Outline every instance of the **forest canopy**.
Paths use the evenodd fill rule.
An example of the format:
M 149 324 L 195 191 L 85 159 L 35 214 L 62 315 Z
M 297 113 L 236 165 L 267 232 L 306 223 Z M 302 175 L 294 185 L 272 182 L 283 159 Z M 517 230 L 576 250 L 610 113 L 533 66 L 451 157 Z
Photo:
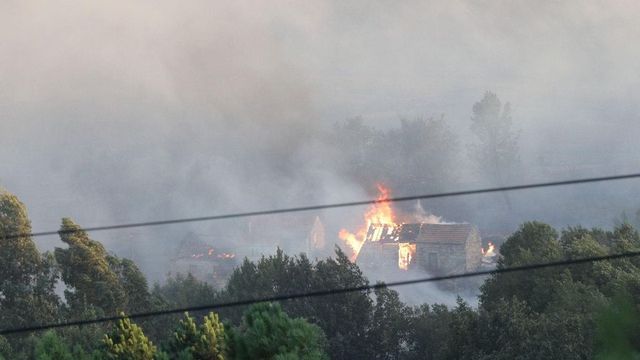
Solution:
M 196 359 L 302 358 L 307 359 L 564 359 L 607 358 L 613 354 L 639 355 L 640 345 L 635 335 L 639 329 L 640 258 L 625 258 L 613 260 L 511 273 L 497 273 L 487 278 L 482 285 L 478 306 L 474 307 L 459 298 L 456 306 L 437 304 L 408 305 L 402 302 L 397 292 L 386 287 L 331 296 L 301 298 L 280 303 L 221 309 L 217 314 L 201 311 L 191 314 L 151 317 L 134 322 L 126 318 L 114 324 L 106 323 L 52 330 L 42 334 L 32 333 L 0 336 L 0 355 L 7 359 L 64 359 L 79 358 L 152 359 L 173 358 Z M 132 261 L 114 256 L 70 219 L 62 219 L 61 241 L 68 246 L 40 254 L 30 236 L 5 237 L 9 234 L 30 232 L 30 223 L 25 206 L 12 194 L 4 191 L 0 196 L 0 270 L 3 275 L 0 285 L 0 328 L 7 329 L 38 324 L 192 306 L 317 290 L 368 285 L 369 281 L 356 264 L 337 248 L 334 257 L 311 262 L 304 254 L 290 256 L 281 250 L 253 262 L 246 259 L 233 273 L 224 287 L 216 288 L 189 275 L 177 275 L 149 289 L 145 277 Z M 570 227 L 559 231 L 544 223 L 527 221 L 502 244 L 498 268 L 640 250 L 640 234 L 630 223 L 621 223 L 611 230 Z M 57 281 L 64 283 L 64 294 L 55 293 Z

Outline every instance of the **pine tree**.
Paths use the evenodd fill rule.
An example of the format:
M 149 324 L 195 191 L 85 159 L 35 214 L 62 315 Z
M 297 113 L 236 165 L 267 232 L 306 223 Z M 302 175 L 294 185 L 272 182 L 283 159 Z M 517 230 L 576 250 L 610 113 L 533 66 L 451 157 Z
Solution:
M 220 322 L 217 314 L 211 313 L 205 317 L 201 326 L 198 326 L 192 317 L 185 313 L 185 317 L 180 322 L 168 346 L 169 355 L 175 358 L 181 356 L 190 355 L 193 359 L 214 360 L 223 360 L 225 357 L 225 338 L 224 325 Z
M 135 360 L 152 360 L 157 352 L 157 348 L 145 335 L 142 329 L 128 318 L 125 318 L 118 321 L 117 328 L 111 335 L 105 335 L 104 341 L 107 351 L 108 357 L 112 359 Z
M 271 304 L 263 303 L 252 306 L 244 315 L 242 323 L 238 329 L 233 329 L 230 333 L 230 357 L 234 359 L 307 359 L 314 360 L 327 359 L 328 357 L 324 351 L 324 335 L 321 329 L 300 318 L 292 319 L 284 313 L 278 304 Z
M 217 360 L 224 360 L 224 354 L 226 349 L 225 342 L 225 335 L 224 326 L 220 321 L 218 315 L 212 312 L 204 318 L 204 320 L 199 330 L 199 338 L 195 345 L 194 354 L 196 359 Z

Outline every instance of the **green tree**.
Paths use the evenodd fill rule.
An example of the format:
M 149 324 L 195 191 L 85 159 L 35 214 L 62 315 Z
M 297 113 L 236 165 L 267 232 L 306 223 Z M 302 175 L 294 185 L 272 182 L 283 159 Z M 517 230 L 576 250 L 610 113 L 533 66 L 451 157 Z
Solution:
M 29 234 L 31 233 L 31 225 L 25 206 L 16 196 L 0 189 L 0 328 L 20 327 L 37 323 L 55 321 L 58 315 L 59 299 L 54 290 L 58 275 L 51 256 L 47 254 L 43 256 L 39 253 Z
M 366 344 L 362 344 L 363 346 L 370 347 L 372 351 L 372 359 L 397 359 L 404 355 L 404 346 L 408 340 L 411 310 L 400 301 L 398 293 L 390 289 L 385 287 L 381 288 L 376 288 L 374 292 L 375 298 L 375 304 L 373 309 L 371 325 L 367 332 Z
M 132 261 L 127 259 L 121 259 L 109 254 L 100 242 L 90 239 L 87 233 L 78 225 L 68 218 L 63 218 L 60 233 L 61 240 L 68 245 L 67 249 L 55 248 L 55 257 L 61 271 L 63 280 L 68 287 L 65 291 L 65 297 L 70 308 L 75 312 L 85 309 L 89 306 L 97 306 L 107 314 L 112 314 L 120 310 L 135 312 L 149 309 L 151 302 L 146 279 L 142 273 Z
M 194 350 L 195 358 L 211 360 L 223 360 L 226 349 L 225 330 L 224 326 L 220 321 L 218 315 L 214 313 L 211 313 L 205 317 L 200 329 L 200 336 Z
M 352 263 L 340 249 L 336 248 L 336 257 L 311 263 L 306 256 L 290 257 L 279 249 L 274 256 L 264 257 L 255 263 L 246 260 L 231 276 L 225 289 L 221 295 L 221 301 L 230 301 L 336 288 L 364 286 L 369 283 L 356 264 Z M 329 297 L 316 297 L 292 300 L 283 304 L 285 311 L 295 317 L 302 317 L 319 326 L 328 336 L 330 354 L 333 359 L 364 359 L 371 358 L 368 347 L 363 348 L 360 343 L 366 336 L 371 318 L 372 302 L 367 291 L 333 295 Z M 221 311 L 221 315 L 237 322 L 239 309 Z
M 68 344 L 64 340 L 60 339 L 54 331 L 48 331 L 37 341 L 35 352 L 35 356 L 37 360 L 73 360 L 74 358 Z
M 513 296 L 520 300 L 525 302 L 536 311 L 542 311 L 548 302 L 555 290 L 551 285 L 554 279 L 558 279 L 560 274 L 557 269 L 547 268 L 524 272 L 495 274 L 485 281 L 481 288 L 480 302 L 482 307 L 487 309 L 496 304 L 498 299 L 510 300 Z M 518 230 L 507 239 L 500 249 L 501 257 L 498 261 L 498 269 L 556 261 L 560 260 L 563 255 L 556 230 L 549 225 L 538 222 L 526 222 Z
M 192 357 L 195 350 L 196 343 L 198 342 L 200 336 L 197 324 L 193 318 L 187 313 L 185 313 L 184 318 L 179 321 L 179 325 L 173 333 L 166 349 L 167 354 L 175 358 L 182 356 L 187 356 Z
M 450 349 L 448 339 L 451 339 L 451 325 L 453 316 L 446 305 L 438 304 L 431 305 L 423 304 L 412 311 L 411 321 L 409 329 L 408 342 L 408 346 L 409 352 L 406 357 L 410 359 L 440 360 L 449 358 Z
M 118 309 L 123 310 L 126 295 L 120 283 L 117 275 L 112 269 L 109 262 L 109 256 L 102 244 L 89 238 L 87 233 L 83 230 L 69 218 L 63 218 L 60 233 L 61 240 L 68 245 L 67 249 L 55 248 L 55 256 L 60 267 L 63 280 L 68 287 L 65 291 L 65 296 L 72 309 L 82 309 L 85 303 L 97 306 L 109 314 L 115 313 Z
M 593 232 L 581 227 L 570 227 L 567 229 L 563 230 L 560 240 L 560 244 L 565 257 L 569 259 L 575 259 L 598 256 L 604 256 L 609 252 L 607 248 L 596 240 Z M 572 265 L 568 270 L 571 274 L 573 279 L 582 283 L 593 285 L 600 289 L 609 286 L 614 277 L 615 272 L 611 263 L 605 262 L 594 262 L 584 264 Z
M 478 313 L 460 298 L 458 298 L 456 307 L 450 310 L 447 306 L 440 304 L 429 305 L 425 304 L 414 309 L 410 318 L 409 334 L 407 344 L 409 352 L 402 358 L 411 359 L 425 359 L 429 360 L 452 359 L 468 359 L 475 358 L 475 354 L 478 350 L 477 337 L 478 339 Z
M 329 359 L 324 350 L 324 337 L 320 328 L 307 322 L 301 318 L 293 319 L 283 312 L 279 304 L 258 304 L 251 307 L 244 315 L 242 323 L 238 328 L 232 329 L 229 333 L 230 358 L 235 359 L 319 359 Z
M 525 302 L 515 298 L 509 299 L 503 298 L 496 300 L 496 304 L 488 311 L 480 311 L 478 335 L 481 337 L 477 340 L 479 344 L 478 359 L 540 359 L 537 345 L 534 340 L 535 334 L 539 331 L 537 318 L 530 308 Z
M 597 314 L 609 301 L 595 286 L 572 279 L 572 271 L 564 270 L 560 280 L 552 286 L 556 290 L 543 314 L 539 315 L 538 322 L 540 328 L 535 337 L 537 348 L 547 353 L 539 353 L 540 357 L 570 359 L 593 359 L 593 341 L 595 334 L 596 323 L 595 318 Z
M 363 349 L 358 342 L 365 338 L 370 325 L 373 303 L 367 291 L 333 295 L 329 297 L 317 297 L 308 299 L 305 303 L 306 314 L 296 312 L 295 316 L 302 316 L 321 327 L 326 334 L 330 334 L 328 338 L 331 358 L 356 359 L 371 358 L 370 349 Z M 295 284 L 309 283 L 310 290 L 320 290 L 364 286 L 369 284 L 361 269 L 346 256 L 340 249 L 336 248 L 336 257 L 318 261 L 315 265 L 311 281 L 302 277 L 297 278 Z
M 12 351 L 10 343 L 9 343 L 5 337 L 1 336 L 0 337 L 0 359 L 12 358 L 11 357 Z
M 476 311 L 469 306 L 462 298 L 458 297 L 456 305 L 451 311 L 451 317 L 449 341 L 448 358 L 455 359 L 467 359 L 472 358 L 475 354 L 475 350 L 477 347 L 477 338 L 479 317 Z
M 157 352 L 156 346 L 146 337 L 143 331 L 139 326 L 132 322 L 127 317 L 118 321 L 117 326 L 113 333 L 104 337 L 104 343 L 108 357 L 112 359 L 131 360 L 152 360 Z
M 637 336 L 640 332 L 640 313 L 637 306 L 628 294 L 618 293 L 614 298 L 612 303 L 599 312 L 597 322 L 596 355 L 596 359 L 603 360 L 626 359 L 640 359 L 640 341 Z
M 144 311 L 148 310 L 151 305 L 151 297 L 148 288 L 147 279 L 134 262 L 126 258 L 120 259 L 114 256 L 107 256 L 110 266 L 116 274 L 125 294 L 127 307 L 126 310 L 132 313 Z
M 90 354 L 96 351 L 101 351 L 103 347 L 104 334 L 108 331 L 109 325 L 105 324 L 90 324 L 80 327 L 68 327 L 59 329 L 58 334 L 70 344 L 73 344 L 74 358 L 80 358 L 75 354 L 82 352 Z M 77 313 L 71 318 L 76 319 L 94 319 L 104 316 L 104 312 L 100 309 L 92 305 L 88 305 Z
M 214 313 L 205 316 L 202 325 L 198 326 L 190 315 L 186 312 L 184 319 L 180 320 L 178 328 L 175 330 L 167 348 L 168 354 L 174 358 L 183 357 L 190 357 L 194 359 L 213 360 L 222 360 L 225 358 L 226 346 L 225 333 L 223 324 L 219 320 L 218 315 Z
M 209 284 L 203 281 L 198 280 L 191 274 L 184 275 L 179 273 L 174 276 L 169 276 L 164 285 L 155 284 L 152 291 L 153 297 L 158 301 L 165 304 L 164 306 L 171 307 L 181 307 L 210 304 L 216 300 L 217 294 L 215 289 Z

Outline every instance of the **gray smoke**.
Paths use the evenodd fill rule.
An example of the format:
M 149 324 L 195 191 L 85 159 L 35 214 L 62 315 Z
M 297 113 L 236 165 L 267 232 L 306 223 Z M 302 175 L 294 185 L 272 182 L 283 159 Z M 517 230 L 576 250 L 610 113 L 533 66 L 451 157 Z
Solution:
M 636 14 L 640 8 L 636 2 L 604 3 L 596 1 L 489 2 L 463 1 L 382 3 L 332 1 L 307 3 L 245 1 L 225 2 L 198 1 L 182 4 L 165 1 L 144 1 L 124 4 L 105 1 L 91 2 L 3 1 L 0 7 L 0 183 L 28 204 L 35 231 L 57 229 L 60 217 L 71 216 L 84 226 L 208 215 L 213 214 L 365 199 L 374 195 L 374 178 L 369 187 L 336 169 L 343 155 L 325 139 L 333 124 L 360 115 L 367 124 L 384 131 L 397 127 L 399 118 L 441 117 L 463 145 L 471 142 L 470 125 L 471 107 L 488 89 L 512 104 L 514 124 L 520 131 L 522 169 L 520 183 L 637 171 L 640 166 L 639 149 L 640 48 L 630 42 L 640 35 Z M 425 211 L 453 222 L 470 222 L 505 235 L 522 221 L 537 219 L 559 226 L 578 224 L 608 226 L 619 213 L 639 208 L 637 181 L 510 193 L 510 209 L 498 194 L 422 202 Z M 176 245 L 188 231 L 211 234 L 212 242 L 243 249 L 252 245 L 239 240 L 248 223 L 242 220 L 96 233 L 94 237 L 119 254 L 135 258 L 153 279 L 161 279 Z M 363 208 L 321 212 L 330 242 L 335 242 L 338 228 L 357 228 Z M 462 145 L 453 189 L 486 186 L 489 182 L 474 173 Z M 37 239 L 42 250 L 62 245 L 56 237 Z M 433 189 L 426 185 L 415 190 L 427 193 Z M 393 189 L 400 196 L 405 189 Z

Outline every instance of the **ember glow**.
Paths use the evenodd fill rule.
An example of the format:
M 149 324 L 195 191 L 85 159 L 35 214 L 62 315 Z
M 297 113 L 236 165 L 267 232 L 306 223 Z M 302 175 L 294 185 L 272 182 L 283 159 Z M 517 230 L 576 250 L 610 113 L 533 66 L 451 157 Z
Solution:
M 215 249 L 210 247 L 207 251 L 191 255 L 192 259 L 214 258 L 225 259 L 231 259 L 235 258 L 235 254 L 231 253 L 224 253 L 216 254 Z
M 398 243 L 398 267 L 403 270 L 408 270 L 410 264 L 415 255 L 416 251 L 416 244 L 404 243 Z
M 389 190 L 382 185 L 378 185 L 379 194 L 376 200 L 376 203 L 372 205 L 364 215 L 364 225 L 354 233 L 342 228 L 339 233 L 339 238 L 345 242 L 352 251 L 350 259 L 355 262 L 362 247 L 365 241 L 366 236 L 371 224 L 384 225 L 390 225 L 389 228 L 393 228 L 397 226 L 394 213 L 389 202 L 387 201 L 389 198 Z M 377 239 L 380 237 L 374 237 Z
M 486 251 L 484 248 L 481 248 L 482 255 L 485 257 L 492 257 L 496 256 L 495 249 L 495 245 L 490 242 L 488 242 L 488 247 Z

